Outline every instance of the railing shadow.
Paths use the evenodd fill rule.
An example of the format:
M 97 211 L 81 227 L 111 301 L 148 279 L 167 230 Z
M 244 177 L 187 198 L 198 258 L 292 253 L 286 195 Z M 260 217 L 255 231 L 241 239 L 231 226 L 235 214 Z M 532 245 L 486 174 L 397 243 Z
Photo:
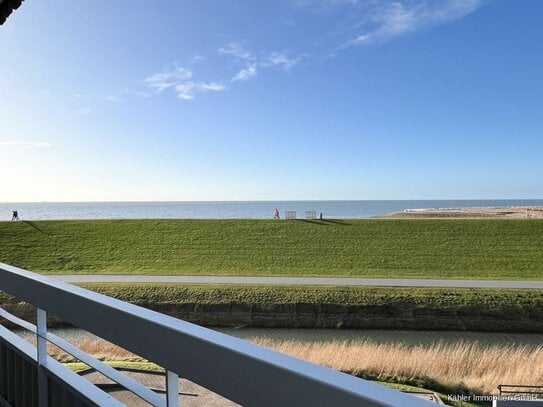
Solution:
M 347 222 L 342 220 L 334 219 L 295 219 L 296 221 L 314 224 L 322 226 L 330 226 L 335 225 L 346 226 L 350 226 L 352 225 Z
M 296 219 L 296 221 L 297 221 L 314 224 L 322 226 L 328 226 L 327 224 L 320 220 L 306 219 Z
M 344 226 L 350 226 L 352 225 L 343 220 L 333 219 L 323 219 L 322 222 L 325 222 L 339 225 Z

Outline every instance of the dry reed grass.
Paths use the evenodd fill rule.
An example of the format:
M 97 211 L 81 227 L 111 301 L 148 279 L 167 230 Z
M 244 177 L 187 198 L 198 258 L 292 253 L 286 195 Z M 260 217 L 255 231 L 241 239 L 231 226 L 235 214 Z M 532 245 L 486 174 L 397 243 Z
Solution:
M 140 361 L 145 360 L 140 357 L 118 346 L 104 340 L 86 339 L 81 339 L 83 340 L 70 341 L 80 349 L 100 360 L 111 360 L 134 361 Z M 48 344 L 48 353 L 56 359 L 63 363 L 76 361 L 73 357 L 54 345 Z
M 501 345 L 483 346 L 478 343 L 464 342 L 453 344 L 438 343 L 431 345 L 408 346 L 401 343 L 378 344 L 369 342 L 344 342 L 308 343 L 293 341 L 285 341 L 279 342 L 257 339 L 255 343 L 319 364 L 350 373 L 379 379 L 406 382 L 420 381 L 428 383 L 437 383 L 445 388 L 454 389 L 463 389 L 476 393 L 495 393 L 497 384 L 508 384 L 541 385 L 543 381 L 543 346 L 521 346 Z
M 259 338 L 251 338 L 251 342 L 303 359 L 349 373 L 374 379 L 404 383 L 417 383 L 436 384 L 443 389 L 459 389 L 480 394 L 495 393 L 497 384 L 510 384 L 541 385 L 543 381 L 543 346 L 483 345 L 476 342 L 462 342 L 454 344 L 448 344 L 441 342 L 431 345 L 408 346 L 399 342 L 383 344 L 368 342 L 333 341 L 327 342 L 278 341 Z M 74 343 L 80 348 L 102 360 L 142 361 L 142 358 L 106 341 L 85 339 Z M 49 353 L 63 362 L 75 361 L 72 357 L 52 345 Z

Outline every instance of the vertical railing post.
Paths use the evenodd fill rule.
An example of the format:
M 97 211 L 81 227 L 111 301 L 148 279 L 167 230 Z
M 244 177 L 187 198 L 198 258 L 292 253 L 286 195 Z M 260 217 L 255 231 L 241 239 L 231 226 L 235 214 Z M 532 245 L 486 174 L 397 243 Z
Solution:
M 179 407 L 179 377 L 176 373 L 166 370 L 166 407 Z
M 38 407 L 48 407 L 48 386 L 47 363 L 47 340 L 45 339 L 47 331 L 47 315 L 46 311 L 39 308 L 37 308 L 37 331 L 36 329 L 37 349 L 38 375 Z

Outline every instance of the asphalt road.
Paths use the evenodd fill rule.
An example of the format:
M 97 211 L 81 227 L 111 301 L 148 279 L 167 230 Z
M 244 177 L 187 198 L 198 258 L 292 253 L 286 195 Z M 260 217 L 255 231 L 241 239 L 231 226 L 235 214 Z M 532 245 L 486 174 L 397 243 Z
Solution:
M 201 284 L 243 284 L 266 285 L 300 285 L 323 286 L 373 286 L 396 287 L 435 287 L 458 288 L 499 288 L 522 289 L 543 289 L 543 280 L 462 280 L 440 279 L 394 279 L 372 278 L 324 277 L 287 277 L 277 276 L 273 277 L 215 276 L 192 276 L 136 275 L 108 275 L 95 274 L 91 275 L 48 275 L 52 277 L 70 283 L 178 283 Z

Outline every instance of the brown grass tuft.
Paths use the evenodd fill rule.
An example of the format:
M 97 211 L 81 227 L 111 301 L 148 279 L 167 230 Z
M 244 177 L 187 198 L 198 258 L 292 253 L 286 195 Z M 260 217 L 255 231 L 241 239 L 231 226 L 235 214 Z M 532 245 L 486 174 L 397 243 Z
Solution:
M 401 383 L 411 383 L 419 381 L 425 383 L 437 383 L 444 388 L 465 390 L 480 394 L 495 393 L 497 384 L 541 385 L 543 381 L 543 346 L 483 345 L 476 342 L 461 342 L 454 344 L 439 342 L 432 345 L 422 345 L 410 346 L 400 343 L 379 344 L 371 342 L 353 342 L 347 341 L 313 342 L 271 340 L 259 338 L 248 339 L 258 344 L 290 355 L 352 374 Z M 102 340 L 83 339 L 74 343 L 81 349 L 101 360 L 139 361 L 143 359 L 117 346 Z M 50 346 L 50 354 L 63 362 L 75 361 L 72 356 L 66 354 L 56 347 Z
M 308 343 L 296 341 L 275 341 L 256 339 L 256 343 L 291 355 L 336 369 L 358 375 L 363 375 L 378 378 L 392 378 L 400 382 L 419 380 L 438 383 L 448 388 L 460 388 L 477 393 L 495 393 L 497 384 L 508 384 L 539 385 L 543 382 L 543 346 L 522 346 L 500 345 L 484 346 L 477 343 L 465 342 L 454 344 L 437 343 L 429 346 L 425 345 L 410 346 L 400 343 L 379 344 L 368 342 L 352 342 L 336 341 L 325 343 Z

